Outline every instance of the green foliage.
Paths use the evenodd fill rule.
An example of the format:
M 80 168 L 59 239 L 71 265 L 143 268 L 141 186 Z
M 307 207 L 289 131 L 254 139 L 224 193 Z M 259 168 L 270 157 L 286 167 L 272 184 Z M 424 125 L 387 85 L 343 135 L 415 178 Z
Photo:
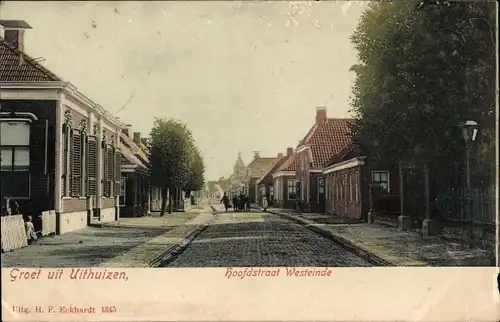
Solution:
M 189 179 L 184 190 L 195 191 L 202 189 L 204 185 L 204 174 L 205 168 L 204 164 L 203 159 L 199 150 L 194 144 L 191 148 L 190 159 L 190 173 Z
M 191 133 L 185 124 L 176 120 L 159 118 L 155 120 L 153 128 L 150 135 L 151 139 L 151 151 L 150 153 L 153 183 L 161 187 L 171 189 L 175 187 L 184 187 L 189 180 L 190 176 L 191 153 L 193 141 Z
M 415 3 L 406 1 L 372 3 L 364 14 L 351 39 L 358 53 L 360 64 L 351 67 L 357 74 L 352 97 L 352 111 L 360 126 L 360 137 L 363 142 L 383 156 L 392 160 L 422 161 L 439 166 L 446 165 L 450 168 L 461 169 L 461 165 L 453 160 L 464 160 L 464 141 L 458 125 L 465 120 L 473 120 L 479 123 L 480 131 L 475 146 L 476 168 L 484 178 L 493 178 L 495 110 L 495 3 L 479 2 L 454 2 L 449 6 L 439 5 L 427 6 L 421 10 L 415 10 Z

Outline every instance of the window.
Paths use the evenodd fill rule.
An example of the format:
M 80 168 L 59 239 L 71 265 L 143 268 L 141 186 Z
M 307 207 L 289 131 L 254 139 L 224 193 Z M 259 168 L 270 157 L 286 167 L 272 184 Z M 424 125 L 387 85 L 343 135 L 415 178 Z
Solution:
M 274 188 L 272 185 L 270 188 L 270 196 L 269 196 L 271 200 L 271 202 L 274 198 Z
M 349 201 L 354 201 L 354 181 L 353 174 L 351 173 L 349 173 Z
M 300 164 L 301 170 L 305 170 L 305 157 L 304 153 L 301 153 L 300 156 Z
M 380 187 L 384 192 L 388 193 L 390 192 L 389 177 L 389 172 L 387 171 L 373 171 L 372 174 L 372 181 L 375 185 L 376 186 Z
M 288 180 L 288 198 L 289 200 L 293 200 L 296 199 L 296 185 L 297 181 L 295 180 Z
M 126 179 L 125 177 L 121 177 L 119 182 L 120 184 L 120 189 L 119 202 L 119 206 L 125 206 L 125 199 L 126 183 Z M 160 189 L 155 189 L 158 190 Z
M 360 173 L 358 172 L 356 172 L 355 177 L 355 202 L 358 203 L 360 202 Z
M 5 119 L 0 122 L 0 131 L 1 147 L 0 151 L 1 167 L 1 191 L 3 197 L 30 197 L 30 141 L 31 125 L 29 120 L 11 120 Z

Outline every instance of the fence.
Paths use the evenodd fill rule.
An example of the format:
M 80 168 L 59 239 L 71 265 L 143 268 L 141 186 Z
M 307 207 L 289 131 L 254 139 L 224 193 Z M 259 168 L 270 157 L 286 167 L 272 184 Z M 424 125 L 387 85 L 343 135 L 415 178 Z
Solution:
M 27 246 L 27 237 L 24 222 L 23 215 L 13 215 L 9 216 L 1 216 L 1 245 L 2 251 L 8 252 L 17 249 Z
M 469 207 L 468 203 L 470 202 L 471 213 L 473 214 L 473 221 L 480 223 L 495 223 L 495 191 L 493 186 L 489 188 L 472 188 L 468 194 L 467 189 L 457 189 L 451 188 L 442 190 L 438 195 L 437 202 L 438 213 L 445 219 L 464 221 L 470 220 L 468 208 Z
M 46 211 L 42 212 L 42 232 L 41 230 L 42 236 L 46 236 L 52 234 L 56 232 L 56 217 L 55 212 L 56 211 L 52 210 L 50 211 Z

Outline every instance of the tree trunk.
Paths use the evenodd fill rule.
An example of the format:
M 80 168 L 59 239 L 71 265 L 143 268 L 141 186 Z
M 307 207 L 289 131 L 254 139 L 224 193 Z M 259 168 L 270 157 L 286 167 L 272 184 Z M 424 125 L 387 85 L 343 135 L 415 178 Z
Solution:
M 172 188 L 169 188 L 169 214 L 171 214 L 173 210 L 173 193 Z
M 165 214 L 166 210 L 166 194 L 167 190 L 166 188 L 162 188 L 161 190 L 162 198 L 161 211 L 160 216 L 163 216 Z

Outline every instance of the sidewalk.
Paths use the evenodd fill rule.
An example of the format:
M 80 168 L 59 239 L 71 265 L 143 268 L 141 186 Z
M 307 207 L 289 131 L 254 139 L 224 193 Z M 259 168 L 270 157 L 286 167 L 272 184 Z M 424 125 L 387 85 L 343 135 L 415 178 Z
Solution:
M 192 219 L 172 229 L 168 230 L 164 233 L 134 248 L 99 265 L 101 267 L 126 267 L 133 268 L 156 267 L 172 253 L 187 245 L 213 221 L 214 217 L 212 213 L 205 212 L 199 213 Z
M 57 236 L 41 238 L 33 245 L 10 252 L 1 254 L 2 267 L 94 267 L 98 266 L 131 267 L 148 267 L 151 261 L 179 242 L 183 240 L 213 218 L 210 209 L 210 213 L 203 212 L 210 208 L 206 207 L 205 209 L 197 209 L 187 213 L 166 214 L 163 218 L 157 215 L 135 218 L 124 218 L 117 222 L 104 224 L 99 227 L 89 227 L 73 232 Z
M 339 216 L 315 214 L 299 214 L 286 209 L 269 208 L 268 212 L 283 216 L 291 220 L 302 224 L 315 231 L 339 242 L 352 251 L 369 258 L 381 264 L 389 266 L 491 266 L 493 252 L 479 249 L 470 249 L 467 245 L 451 242 L 437 236 L 425 237 L 416 232 L 406 231 L 401 231 L 396 228 L 373 224 L 361 223 Z

